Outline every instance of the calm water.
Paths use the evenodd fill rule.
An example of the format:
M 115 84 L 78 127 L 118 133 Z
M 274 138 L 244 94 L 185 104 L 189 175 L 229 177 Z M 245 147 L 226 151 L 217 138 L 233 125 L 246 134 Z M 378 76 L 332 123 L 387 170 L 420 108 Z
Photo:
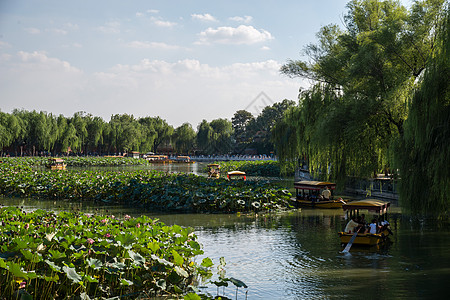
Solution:
M 240 279 L 248 285 L 248 289 L 239 289 L 237 299 L 246 299 L 434 299 L 447 297 L 448 293 L 447 285 L 450 281 L 450 229 L 448 225 L 437 225 L 433 222 L 409 220 L 397 213 L 391 214 L 391 222 L 394 234 L 389 245 L 380 249 L 352 248 L 350 254 L 340 254 L 341 248 L 337 234 L 345 224 L 341 210 L 308 210 L 267 215 L 249 216 L 205 214 L 200 215 L 184 214 L 171 215 L 147 213 L 169 225 L 174 224 L 193 227 L 203 246 L 206 255 L 218 264 L 220 256 L 226 259 L 226 276 Z M 124 214 L 142 214 L 128 208 L 112 207 L 106 208 L 60 201 L 40 201 L 29 199 L 0 199 L 4 205 L 18 205 L 27 208 L 39 207 L 46 209 L 80 209 L 86 212 L 98 212 L 119 215 Z M 235 300 L 235 288 L 228 287 L 219 293 Z M 205 290 L 215 297 L 217 291 L 213 286 Z

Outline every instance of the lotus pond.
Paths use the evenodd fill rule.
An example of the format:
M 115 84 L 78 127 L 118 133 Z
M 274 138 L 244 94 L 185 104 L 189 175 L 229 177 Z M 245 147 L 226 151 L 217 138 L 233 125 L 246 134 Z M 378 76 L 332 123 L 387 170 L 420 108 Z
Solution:
M 57 171 L 37 169 L 32 163 L 10 159 L 0 164 L 0 194 L 9 197 L 32 197 L 46 199 L 69 199 L 81 201 L 95 201 L 107 204 L 118 204 L 132 206 L 138 206 L 148 209 L 166 210 L 186 212 L 227 212 L 290 209 L 290 192 L 267 181 L 256 180 L 252 181 L 229 181 L 223 178 L 214 180 L 192 174 L 171 173 L 148 170 L 122 171 L 115 172 L 98 170 L 94 171 L 82 169 Z

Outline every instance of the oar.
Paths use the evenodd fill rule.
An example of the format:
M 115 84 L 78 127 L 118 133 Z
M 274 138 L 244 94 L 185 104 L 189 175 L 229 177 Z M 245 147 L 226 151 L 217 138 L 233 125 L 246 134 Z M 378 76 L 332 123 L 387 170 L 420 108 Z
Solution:
M 355 240 L 358 233 L 361 228 L 359 228 L 353 235 L 343 251 L 342 252 L 342 253 L 346 253 L 349 252 L 350 249 L 354 241 Z

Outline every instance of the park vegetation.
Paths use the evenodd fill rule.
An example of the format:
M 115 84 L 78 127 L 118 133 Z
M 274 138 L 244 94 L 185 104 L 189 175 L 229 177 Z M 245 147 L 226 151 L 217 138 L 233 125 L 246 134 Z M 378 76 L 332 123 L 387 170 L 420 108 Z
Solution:
M 145 216 L 133 217 L 129 216 L 97 215 L 63 211 L 56 213 L 42 210 L 28 211 L 13 207 L 0 207 L 0 299 L 117 299 L 121 298 L 136 299 L 164 298 L 169 299 L 204 299 L 213 297 L 200 293 L 196 286 L 200 283 L 210 283 L 226 287 L 230 281 L 237 287 L 247 287 L 242 281 L 232 278 L 226 278 L 224 269 L 217 280 L 211 282 L 213 262 L 209 257 L 203 258 L 200 263 L 195 261 L 195 257 L 204 253 L 192 228 L 184 228 L 177 225 L 168 226 L 156 219 L 151 219 Z M 219 266 L 226 265 L 222 258 Z
M 449 7 L 447 1 L 441 0 L 413 1 L 408 9 L 394 0 L 351 0 L 347 6 L 348 10 L 343 19 L 344 28 L 334 25 L 324 26 L 317 34 L 317 43 L 305 47 L 306 60 L 289 60 L 280 70 L 286 76 L 306 78 L 314 83 L 309 89 L 301 91 L 298 105 L 287 110 L 282 120 L 275 125 L 272 134 L 277 153 L 284 169 L 304 164 L 318 177 L 331 178 L 343 182 L 351 176 L 364 177 L 374 177 L 378 173 L 384 173 L 400 179 L 400 199 L 404 208 L 416 213 L 437 213 L 448 217 L 449 197 L 449 152 L 448 141 L 450 137 L 449 50 Z
M 278 186 L 267 181 L 259 180 L 235 180 L 229 181 L 224 178 L 212 179 L 192 174 L 170 173 L 144 170 L 128 171 L 89 170 L 84 169 L 57 171 L 39 168 L 26 161 L 29 159 L 7 158 L 0 165 L 0 195 L 11 197 L 30 197 L 44 199 L 83 201 L 93 201 L 99 203 L 138 207 L 149 210 L 181 212 L 215 213 L 257 212 L 292 208 L 290 201 L 291 193 Z
M 226 119 L 204 120 L 199 124 L 196 131 L 190 123 L 185 123 L 175 128 L 159 117 L 148 117 L 136 118 L 132 115 L 125 114 L 112 116 L 108 123 L 101 118 L 84 112 L 77 112 L 72 117 L 58 116 L 45 112 L 29 111 L 16 109 L 11 113 L 0 112 L 0 151 L 2 155 L 25 156 L 71 154 L 86 155 L 123 154 L 131 151 L 162 153 L 210 155 L 227 154 L 244 154 L 249 152 L 263 154 L 270 154 L 273 150 L 273 145 L 270 138 L 271 129 L 287 108 L 294 105 L 293 101 L 285 100 L 267 107 L 256 117 L 244 110 L 237 111 L 231 121 Z

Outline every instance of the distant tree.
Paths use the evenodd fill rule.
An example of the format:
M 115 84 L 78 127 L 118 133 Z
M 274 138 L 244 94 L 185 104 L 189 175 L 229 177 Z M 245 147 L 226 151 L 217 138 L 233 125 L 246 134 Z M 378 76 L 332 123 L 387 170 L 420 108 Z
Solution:
M 274 147 L 271 138 L 271 133 L 272 129 L 277 121 L 281 120 L 285 111 L 291 107 L 296 106 L 294 101 L 285 99 L 281 102 L 274 103 L 272 106 L 266 106 L 258 116 L 254 120 L 250 121 L 247 127 L 247 135 L 252 138 L 251 147 L 255 149 L 260 153 L 268 154 L 273 151 Z
M 248 135 L 247 127 L 250 122 L 254 120 L 254 116 L 249 112 L 245 110 L 238 110 L 232 118 L 232 125 L 234 133 L 233 136 L 236 142 L 236 146 L 235 151 L 239 153 L 243 151 L 251 141 Z
M 232 138 L 233 130 L 232 124 L 229 120 L 225 119 L 216 119 L 212 121 L 211 120 L 210 125 L 213 131 L 212 138 L 212 147 L 215 151 L 213 152 L 216 154 L 226 154 L 230 152 L 233 146 L 232 142 Z
M 215 151 L 214 150 L 211 146 L 212 141 L 213 137 L 213 130 L 208 121 L 206 120 L 202 120 L 202 122 L 198 125 L 196 141 L 197 141 L 197 145 L 202 153 L 207 154 L 211 154 Z
M 111 127 L 111 132 L 115 146 L 116 151 L 121 152 L 135 151 L 139 151 L 139 149 L 141 138 L 141 133 L 140 129 L 141 125 L 134 119 L 133 115 L 124 114 L 120 115 L 117 114 L 112 116 L 110 121 Z
M 158 134 L 154 126 L 154 119 L 150 117 L 145 117 L 143 118 L 139 118 L 138 121 L 141 126 L 141 137 L 140 146 L 139 148 L 141 152 L 145 152 L 146 153 L 152 151 L 154 146 L 155 139 L 156 139 Z
M 105 126 L 105 122 L 102 118 L 98 117 L 92 117 L 90 114 L 89 116 L 86 128 L 87 132 L 87 141 L 86 145 L 87 147 L 87 151 L 94 152 L 100 152 L 98 151 L 98 147 L 103 144 L 103 131 Z
M 196 137 L 196 133 L 195 131 L 189 123 L 185 123 L 175 129 L 174 132 L 172 139 L 172 142 L 174 146 L 176 153 L 181 154 L 187 154 L 194 149 L 195 141 Z
M 153 143 L 153 150 L 156 154 L 158 146 L 162 143 L 166 141 L 169 141 L 173 133 L 174 129 L 171 125 L 168 124 L 165 120 L 160 118 L 161 117 L 157 117 L 153 118 L 153 127 L 156 133 L 156 136 Z

